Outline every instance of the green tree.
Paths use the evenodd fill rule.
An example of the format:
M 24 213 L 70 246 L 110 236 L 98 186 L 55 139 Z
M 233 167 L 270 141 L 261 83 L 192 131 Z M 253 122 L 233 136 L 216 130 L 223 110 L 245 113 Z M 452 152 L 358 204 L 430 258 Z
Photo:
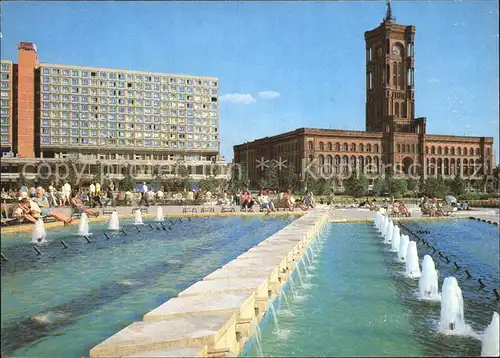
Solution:
M 126 170 L 126 172 L 123 179 L 119 183 L 121 191 L 122 190 L 128 190 L 132 191 L 135 189 L 136 185 L 134 178 L 133 168 L 132 165 L 128 164 Z
M 363 173 L 358 173 L 355 169 L 348 178 L 344 182 L 346 193 L 356 198 L 365 195 L 368 187 L 368 180 Z
M 279 171 L 277 167 L 274 163 L 275 162 L 271 162 L 270 164 L 266 166 L 263 172 L 261 172 L 261 177 L 259 180 L 259 186 L 262 188 L 278 189 L 279 187 L 279 180 L 280 176 Z
M 392 184 L 392 190 L 391 194 L 398 198 L 403 197 L 407 190 L 407 183 L 405 180 L 401 179 L 393 179 Z
M 373 189 L 375 194 L 381 196 L 388 192 L 388 184 L 386 179 L 382 177 L 377 177 L 377 178 L 374 183 Z
M 450 190 L 452 194 L 458 197 L 459 196 L 463 195 L 465 192 L 466 185 L 465 180 L 459 175 L 461 174 L 457 174 L 453 180 L 449 183 L 450 185 Z
M 297 188 L 298 180 L 298 176 L 296 172 L 295 167 L 291 166 L 289 166 L 281 171 L 280 170 L 279 183 L 279 189 L 283 190 L 287 191 L 286 190 L 290 189 L 293 191 Z
M 448 189 L 445 182 L 442 177 L 437 177 L 439 178 L 427 178 L 424 183 L 422 187 L 422 193 L 427 196 L 429 197 L 433 197 L 442 198 L 446 195 L 447 189 Z
M 231 175 L 230 180 L 228 186 L 231 191 L 235 192 L 239 191 L 243 188 L 246 188 L 248 180 L 248 176 L 246 167 L 243 165 L 239 166 L 237 165 L 231 167 Z

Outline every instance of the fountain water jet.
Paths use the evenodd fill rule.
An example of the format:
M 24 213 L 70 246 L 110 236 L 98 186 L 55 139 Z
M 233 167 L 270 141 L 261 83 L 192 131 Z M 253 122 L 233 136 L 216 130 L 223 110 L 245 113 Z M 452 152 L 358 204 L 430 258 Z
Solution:
M 416 242 L 412 241 L 410 241 L 407 248 L 406 269 L 406 276 L 412 278 L 419 278 L 421 275 L 421 270 L 420 272 L 418 253 L 417 249 Z
M 306 250 L 305 252 L 307 260 L 308 260 L 309 265 L 313 264 L 312 263 L 311 259 L 309 257 L 308 251 L 310 250 Z M 310 245 L 309 247 L 311 247 Z
M 46 242 L 45 237 L 46 239 L 46 232 L 44 224 L 43 219 L 39 218 L 35 223 L 35 225 L 32 234 L 32 242 L 38 243 L 45 242 Z
M 445 277 L 442 288 L 442 295 L 439 327 L 441 332 L 448 333 L 464 333 L 466 328 L 464 320 L 463 301 L 462 291 L 458 285 L 456 278 L 452 277 Z
M 496 312 L 494 312 L 491 322 L 485 330 L 482 336 L 482 340 L 481 357 L 496 357 L 500 356 L 500 352 L 499 333 L 500 329 L 499 324 L 499 314 Z
M 293 294 L 294 298 L 296 298 L 295 283 L 294 285 L 293 275 L 290 274 L 290 287 L 292 292 L 292 296 Z
M 276 329 L 277 331 L 281 330 L 279 328 L 279 324 L 275 309 L 273 303 L 270 304 L 270 309 L 273 317 Z
M 400 242 L 398 254 L 398 258 L 401 262 L 405 262 L 406 261 L 407 251 L 409 241 L 409 237 L 407 235 L 403 234 L 400 238 Z
M 400 240 L 400 230 L 398 226 L 394 226 L 392 239 L 391 244 L 391 251 L 395 252 L 399 252 Z
M 287 306 L 288 310 L 291 313 L 292 312 L 290 307 L 289 302 L 287 298 L 285 290 L 282 287 L 281 289 L 281 293 L 280 298 L 283 297 Z
M 254 334 L 253 336 L 255 340 L 257 346 L 257 350 L 259 355 L 259 357 L 264 357 L 263 350 L 262 352 L 261 337 L 261 330 L 256 320 L 253 320 L 252 323 L 252 332 L 254 332 Z
M 90 232 L 89 234 L 89 229 L 88 218 L 87 214 L 84 212 L 82 212 L 80 217 L 80 221 L 78 227 L 78 235 L 83 236 L 87 236 L 92 234 Z
M 164 219 L 163 210 L 161 206 L 158 206 L 156 216 L 156 220 L 157 222 L 161 222 L 165 220 Z
M 382 226 L 381 235 L 384 236 L 385 236 L 389 228 L 390 222 L 390 220 L 386 217 L 385 216 L 384 222 Z
M 113 213 L 111 214 L 108 226 L 109 231 L 110 230 L 119 230 L 119 217 L 117 211 L 113 211 Z
M 423 259 L 422 266 L 422 274 L 419 280 L 419 298 L 427 300 L 440 300 L 440 296 L 438 292 L 438 274 L 435 268 L 434 262 L 431 256 L 425 255 Z
M 135 220 L 134 225 L 143 225 L 142 215 L 141 210 L 136 210 L 135 213 Z
M 297 265 L 297 270 L 299 277 L 300 280 L 302 285 L 304 285 L 304 284 L 301 273 L 299 265 L 299 262 Z
M 301 260 L 302 263 L 306 273 L 306 276 L 309 276 L 309 273 L 304 261 L 305 260 Z
M 391 243 L 394 229 L 394 225 L 392 220 L 390 220 L 386 231 L 385 231 L 383 244 L 389 244 Z

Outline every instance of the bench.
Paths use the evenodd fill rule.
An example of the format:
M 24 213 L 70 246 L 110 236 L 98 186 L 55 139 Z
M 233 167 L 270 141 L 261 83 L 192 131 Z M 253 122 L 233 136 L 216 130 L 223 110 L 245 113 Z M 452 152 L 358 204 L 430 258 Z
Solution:
M 140 210 L 141 212 L 141 214 L 147 214 L 148 212 L 148 208 L 139 207 L 136 207 L 132 208 L 132 213 L 135 213 L 135 211 Z
M 235 208 L 233 207 L 222 207 L 221 209 L 221 213 L 231 212 L 235 212 Z
M 71 218 L 80 219 L 81 217 L 81 212 L 79 211 L 73 211 L 71 214 Z M 55 222 L 55 219 L 54 220 Z
M 44 217 L 42 218 L 44 223 L 56 222 L 56 219 L 54 217 L 50 217 L 51 216 L 47 217 Z
M 112 214 L 116 209 L 117 208 L 110 209 L 112 208 L 103 208 L 102 213 L 103 215 Z
M 184 207 L 182 212 L 185 213 L 197 213 L 197 209 L 196 208 L 192 208 Z

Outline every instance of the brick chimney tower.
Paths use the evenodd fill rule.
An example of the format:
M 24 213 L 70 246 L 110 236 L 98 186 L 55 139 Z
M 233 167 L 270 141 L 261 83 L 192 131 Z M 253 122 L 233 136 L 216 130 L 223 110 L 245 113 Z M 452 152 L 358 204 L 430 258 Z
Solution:
M 17 153 L 22 157 L 26 158 L 31 158 L 35 157 L 35 132 L 40 130 L 35 125 L 35 90 L 36 70 L 39 64 L 37 53 L 36 45 L 28 42 L 20 42 L 18 46 L 18 82 L 17 86 L 18 96 L 18 105 L 17 122 L 18 144 Z

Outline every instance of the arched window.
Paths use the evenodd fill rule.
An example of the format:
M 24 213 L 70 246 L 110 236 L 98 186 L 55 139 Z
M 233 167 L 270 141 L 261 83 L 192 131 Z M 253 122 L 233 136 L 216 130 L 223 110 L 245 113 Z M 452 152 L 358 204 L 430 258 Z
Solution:
M 340 151 L 340 145 L 337 141 L 337 143 L 335 143 L 335 151 L 338 151 L 336 152 Z
M 313 142 L 312 141 L 308 141 L 308 150 L 313 150 Z
M 362 152 L 364 151 L 364 146 L 365 145 L 361 144 L 359 146 L 359 151 Z
M 435 158 L 431 158 L 431 162 L 430 167 L 431 171 L 431 175 L 436 175 L 436 162 Z
M 372 50 L 371 48 L 367 48 L 367 59 L 368 63 L 370 61 L 372 61 Z
M 368 88 L 369 90 L 373 89 L 373 76 L 371 71 L 370 70 L 367 74 L 367 82 Z
M 366 159 L 365 166 L 366 170 L 366 173 L 372 173 L 374 171 L 372 165 L 372 160 L 371 156 L 367 156 Z
M 457 174 L 463 175 L 463 172 L 462 159 L 458 158 L 456 162 L 457 166 Z
M 395 103 L 395 111 L 394 115 L 397 117 L 399 117 L 399 103 Z
M 403 87 L 403 66 L 402 62 L 399 62 L 398 67 L 398 85 L 401 90 Z
M 351 156 L 350 159 L 350 172 L 351 172 L 357 169 L 356 166 L 356 162 L 357 164 L 356 158 L 355 156 Z
M 349 144 L 345 143 L 343 145 L 343 151 L 346 152 L 348 151 L 348 145 Z
M 442 172 L 443 168 L 443 165 L 442 158 L 438 158 L 437 161 L 437 173 L 438 175 L 442 175 L 443 171 Z
M 406 152 L 409 153 L 410 153 L 410 145 L 408 144 L 406 144 Z
M 397 63 L 395 62 L 393 62 L 393 64 L 392 71 L 393 69 L 392 75 L 393 79 L 392 84 L 393 86 L 397 86 Z
M 400 144 L 397 144 L 397 152 L 400 153 L 401 152 L 401 148 Z
M 366 146 L 366 150 L 367 152 L 371 152 L 371 144 L 367 144 Z
M 450 163 L 450 175 L 455 176 L 456 174 L 455 159 L 453 158 L 451 158 Z
M 427 175 L 430 175 L 431 173 L 430 169 L 431 169 L 429 160 L 427 157 L 426 162 L 426 171 Z
M 441 146 L 438 146 L 437 150 L 437 154 L 440 155 L 442 154 L 442 150 Z
M 450 152 L 451 155 L 455 155 L 455 148 L 453 147 L 451 147 Z
M 468 161 L 467 159 L 463 159 L 462 164 L 463 169 L 462 170 L 464 175 L 467 175 L 468 171 Z
M 328 142 L 328 151 L 332 151 L 332 143 L 330 142 Z
M 412 144 L 412 153 L 416 153 L 416 145 L 414 144 Z
M 390 65 L 388 64 L 386 64 L 386 82 L 384 83 L 390 84 Z
M 333 159 L 331 155 L 327 155 L 326 160 L 326 172 L 327 174 L 331 174 L 332 172 L 332 165 Z
M 486 160 L 485 165 L 485 174 L 492 174 L 491 169 L 491 164 L 490 160 Z
M 426 152 L 426 154 L 429 154 L 429 148 L 427 145 L 425 150 Z
M 319 142 L 319 149 L 320 151 L 324 151 L 324 143 L 323 142 Z
M 472 148 L 470 148 L 469 151 L 469 156 L 473 156 L 474 154 L 474 152 Z
M 444 160 L 444 174 L 448 176 L 450 173 L 449 160 L 450 159 L 446 158 Z M 446 147 L 445 149 L 447 149 Z
M 308 157 L 308 163 L 312 163 L 313 161 L 313 157 L 314 156 L 310 155 Z
M 334 158 L 334 171 L 337 175 L 338 174 L 340 173 L 340 164 L 341 162 L 339 154 L 338 156 L 337 154 Z
M 448 155 L 449 153 L 448 147 L 446 145 L 444 148 L 444 155 Z
M 480 149 L 478 148 L 476 148 L 476 156 L 480 156 Z
M 356 150 L 356 145 L 357 144 L 353 143 L 351 145 L 351 151 L 355 152 Z
M 379 173 L 380 164 L 379 162 L 379 158 L 375 156 L 373 159 L 373 165 L 375 173 Z
M 461 148 L 459 146 L 457 149 L 457 155 L 460 156 L 461 156 L 462 152 Z
M 473 175 L 474 173 L 475 167 L 475 163 L 474 159 L 470 159 L 469 166 L 469 175 Z
M 359 156 L 358 159 L 358 166 L 360 171 L 364 172 L 364 160 L 363 156 Z
M 342 157 L 342 161 L 343 173 L 348 173 L 349 165 L 349 160 L 347 155 L 345 155 Z
M 325 162 L 324 157 L 323 155 L 319 155 L 319 173 L 324 173 L 324 166 Z
M 431 154 L 435 154 L 435 148 L 433 145 L 431 148 Z
M 374 152 L 377 153 L 379 152 L 379 148 L 378 144 L 375 144 L 374 147 Z
M 404 101 L 401 105 L 401 116 L 402 118 L 406 118 L 407 116 L 407 107 L 405 102 Z

